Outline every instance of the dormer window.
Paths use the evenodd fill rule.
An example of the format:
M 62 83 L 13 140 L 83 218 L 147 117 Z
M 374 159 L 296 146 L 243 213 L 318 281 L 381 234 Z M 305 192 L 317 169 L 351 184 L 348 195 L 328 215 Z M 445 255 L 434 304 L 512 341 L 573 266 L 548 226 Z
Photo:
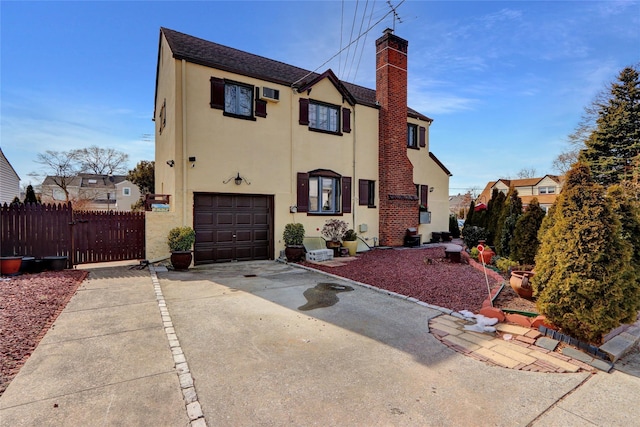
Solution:
M 339 113 L 340 107 L 324 104 L 317 103 L 313 101 L 309 103 L 309 127 L 311 128 L 335 133 L 339 131 Z

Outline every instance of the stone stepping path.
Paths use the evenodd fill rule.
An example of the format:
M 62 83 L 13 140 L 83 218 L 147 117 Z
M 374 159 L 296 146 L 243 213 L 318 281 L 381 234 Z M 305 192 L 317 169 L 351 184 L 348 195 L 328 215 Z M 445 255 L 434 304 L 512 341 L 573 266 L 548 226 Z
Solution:
M 517 370 L 552 373 L 571 373 L 584 371 L 593 372 L 596 368 L 606 372 L 610 370 L 612 365 L 604 361 L 592 358 L 579 351 L 581 360 L 575 359 L 576 353 L 568 353 L 574 357 L 554 351 L 560 342 L 544 337 L 536 330 L 506 323 L 499 323 L 494 326 L 498 330 L 494 333 L 481 333 L 465 330 L 463 326 L 475 324 L 475 321 L 470 321 L 450 315 L 444 314 L 430 320 L 429 324 L 430 332 L 444 344 L 456 351 L 478 360 L 494 365 Z

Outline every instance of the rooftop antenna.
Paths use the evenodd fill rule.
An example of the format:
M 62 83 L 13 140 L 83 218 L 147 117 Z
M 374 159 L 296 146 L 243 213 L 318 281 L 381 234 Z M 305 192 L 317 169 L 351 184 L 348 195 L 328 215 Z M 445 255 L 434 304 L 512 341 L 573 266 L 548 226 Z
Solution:
M 403 23 L 403 22 L 397 11 L 398 8 L 402 2 L 397 6 L 392 5 L 390 0 L 387 0 L 387 3 L 390 8 L 392 13 L 393 13 L 393 24 L 392 28 L 395 33 L 395 26 L 397 20 L 399 23 Z

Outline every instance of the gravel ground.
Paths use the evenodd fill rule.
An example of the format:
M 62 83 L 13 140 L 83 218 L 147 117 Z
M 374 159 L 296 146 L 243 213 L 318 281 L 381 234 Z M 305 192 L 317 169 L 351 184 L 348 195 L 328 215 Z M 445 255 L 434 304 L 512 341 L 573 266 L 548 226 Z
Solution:
M 76 291 L 80 284 L 87 276 L 88 272 L 77 270 L 65 270 L 56 272 L 47 272 L 10 277 L 1 277 L 0 283 L 0 396 L 4 392 L 10 381 L 15 376 L 59 314 Z
M 464 309 L 476 312 L 482 307 L 482 303 L 488 296 L 487 284 L 483 273 L 466 264 L 451 263 L 445 259 L 444 247 L 398 250 L 383 250 L 379 249 L 359 254 L 356 259 L 343 266 L 331 267 L 303 262 L 307 266 L 357 281 L 412 297 L 428 303 L 458 311 Z M 498 285 L 494 279 L 489 276 L 489 284 L 492 289 Z

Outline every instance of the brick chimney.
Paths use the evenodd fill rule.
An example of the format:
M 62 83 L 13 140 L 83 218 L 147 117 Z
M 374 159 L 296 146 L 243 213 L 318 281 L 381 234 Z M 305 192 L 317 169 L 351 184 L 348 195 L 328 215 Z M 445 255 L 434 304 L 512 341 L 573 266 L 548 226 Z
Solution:
M 379 189 L 380 195 L 379 222 L 380 244 L 387 246 L 403 246 L 407 227 L 418 227 L 418 201 L 416 188 L 413 182 L 413 167 L 407 155 L 407 58 L 408 42 L 394 35 L 392 29 L 386 29 L 376 43 L 376 97 L 380 106 L 379 117 Z

